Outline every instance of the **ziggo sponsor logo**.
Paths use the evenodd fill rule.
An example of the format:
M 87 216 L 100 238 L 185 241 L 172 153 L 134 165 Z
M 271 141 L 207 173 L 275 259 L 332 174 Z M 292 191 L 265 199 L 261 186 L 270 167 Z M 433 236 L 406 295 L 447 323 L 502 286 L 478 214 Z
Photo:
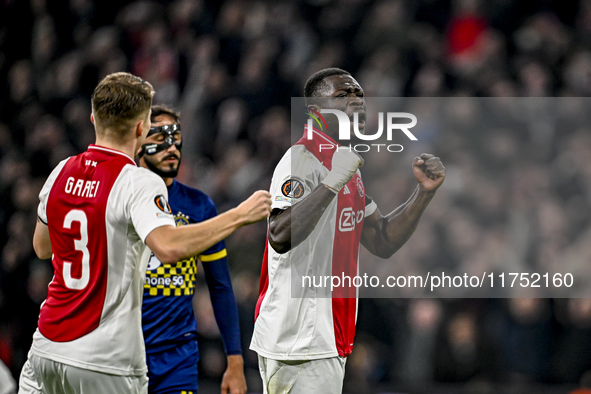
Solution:
M 352 207 L 347 207 L 342 210 L 339 219 L 339 230 L 342 232 L 346 232 L 353 231 L 358 223 L 361 223 L 364 217 L 364 211 L 360 210 L 355 213 Z

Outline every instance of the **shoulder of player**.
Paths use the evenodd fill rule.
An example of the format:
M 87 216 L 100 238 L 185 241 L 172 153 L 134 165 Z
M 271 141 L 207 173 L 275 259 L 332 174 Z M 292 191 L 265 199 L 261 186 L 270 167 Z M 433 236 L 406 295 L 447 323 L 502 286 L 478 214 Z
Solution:
M 66 166 L 67 163 L 71 160 L 76 158 L 78 156 L 70 156 L 60 161 L 54 168 L 50 176 L 54 174 L 56 175 L 62 172 L 62 171 Z
M 287 176 L 297 178 L 301 180 L 308 180 L 312 181 L 317 178 L 317 176 L 323 172 L 323 166 L 316 156 L 304 146 L 299 144 L 291 147 L 281 161 L 274 170 L 272 181 L 272 186 L 278 182 L 283 183 Z
M 43 195 L 48 195 L 53 186 L 57 179 L 59 179 L 63 176 L 68 176 L 64 171 L 66 167 L 67 162 L 75 156 L 71 156 L 67 158 L 60 161 L 52 171 L 46 180 L 40 192 L 40 196 Z
M 211 198 L 205 193 L 200 190 L 181 183 L 175 180 L 173 187 L 169 191 L 169 200 L 170 204 L 180 208 L 185 213 L 192 217 L 193 215 L 205 218 L 206 219 L 215 216 L 217 213 L 217 207 Z
M 291 147 L 286 152 L 277 165 L 275 169 L 275 174 L 279 171 L 282 172 L 289 168 L 293 168 L 296 166 L 302 166 L 309 165 L 311 166 L 321 164 L 314 154 L 308 150 L 305 146 L 300 144 L 296 144 Z
M 197 200 L 204 203 L 215 205 L 211 199 L 207 194 L 200 190 L 186 185 L 182 183 L 175 180 L 175 183 L 181 193 L 182 193 L 192 200 Z
M 126 187 L 139 188 L 144 187 L 145 185 L 162 187 L 163 188 L 167 188 L 162 178 L 151 171 L 145 168 L 136 166 L 130 164 L 124 166 L 120 173 L 120 177 L 125 177 L 122 180 Z
M 62 173 L 66 165 L 71 159 L 75 157 L 76 156 L 71 156 L 67 158 L 60 161 L 54 168 L 50 174 L 51 175 L 47 178 L 55 177 Z
M 314 157 L 314 155 L 307 149 L 305 145 L 301 144 L 294 144 L 287 150 L 284 156 L 295 157 L 303 156 L 304 157 Z
M 164 182 L 161 177 L 149 170 L 145 168 L 130 164 L 123 167 L 128 171 L 130 171 L 130 174 L 137 178 L 156 179 L 160 180 Z

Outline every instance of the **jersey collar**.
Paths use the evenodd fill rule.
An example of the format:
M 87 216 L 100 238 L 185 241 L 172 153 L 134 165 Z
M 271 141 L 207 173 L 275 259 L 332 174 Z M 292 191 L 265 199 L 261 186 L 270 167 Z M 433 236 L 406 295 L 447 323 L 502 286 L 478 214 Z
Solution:
M 122 156 L 126 158 L 135 166 L 138 166 L 135 162 L 130 156 L 125 153 L 121 151 L 106 147 L 93 144 L 89 144 L 88 150 L 91 150 L 102 151 L 102 152 L 114 154 Z
M 330 145 L 337 147 L 341 145 L 332 138 L 323 132 L 315 128 L 311 129 L 313 130 L 312 140 L 307 138 L 307 124 L 304 129 L 304 134 L 300 140 L 296 142 L 296 145 L 302 145 L 318 159 L 324 166 L 330 170 L 332 166 L 332 157 L 336 151 L 336 149 L 321 149 L 321 145 L 325 146 Z

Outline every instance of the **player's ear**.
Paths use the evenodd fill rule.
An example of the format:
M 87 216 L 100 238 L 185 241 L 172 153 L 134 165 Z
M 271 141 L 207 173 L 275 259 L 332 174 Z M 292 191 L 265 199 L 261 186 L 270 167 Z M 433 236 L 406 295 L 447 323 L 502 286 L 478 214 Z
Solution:
M 320 111 L 321 107 L 318 104 L 310 103 L 307 106 L 307 108 L 313 110 L 317 112 Z
M 143 119 L 136 124 L 135 131 L 135 137 L 138 138 L 142 137 L 145 125 Z
M 90 114 L 90 119 L 93 125 L 95 124 L 95 121 L 93 113 Z

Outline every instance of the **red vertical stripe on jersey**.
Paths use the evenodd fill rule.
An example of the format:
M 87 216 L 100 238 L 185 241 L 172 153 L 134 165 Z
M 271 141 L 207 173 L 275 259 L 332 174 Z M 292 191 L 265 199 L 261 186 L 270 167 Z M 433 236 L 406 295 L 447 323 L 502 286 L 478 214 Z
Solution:
M 357 173 L 338 194 L 337 209 L 337 215 L 335 225 L 335 235 L 333 244 L 332 263 L 332 276 L 341 278 L 341 286 L 333 288 L 332 301 L 333 323 L 337 350 L 340 356 L 345 357 L 351 354 L 354 342 L 357 305 L 357 288 L 354 281 L 358 272 L 357 268 L 361 235 L 365 213 L 364 192 L 360 177 Z
M 265 247 L 262 265 L 261 272 L 259 287 L 259 296 L 256 304 L 255 313 L 255 320 L 256 320 L 260 312 L 261 305 L 266 294 L 268 287 L 269 283 L 268 270 L 268 246 L 269 248 L 268 233 Z
M 56 342 L 72 341 L 89 333 L 98 327 L 102 315 L 106 292 L 108 272 L 108 251 L 106 227 L 106 206 L 112 187 L 124 166 L 128 164 L 135 164 L 130 158 L 118 152 L 91 146 L 87 152 L 71 158 L 66 164 L 56 179 L 49 195 L 46 209 L 53 255 L 54 278 L 49 286 L 47 299 L 40 312 L 39 330 L 47 338 Z M 64 226 L 65 217 L 74 210 L 83 211 L 86 218 L 88 241 L 86 245 L 89 257 L 89 281 L 82 289 L 71 289 L 64 278 L 64 262 L 71 263 L 71 277 L 77 279 L 82 277 L 82 263 L 83 253 L 80 246 L 76 246 L 76 241 L 80 242 L 82 229 L 80 221 L 73 220 L 69 229 Z M 92 190 L 90 186 L 94 180 L 98 189 Z M 82 187 L 76 188 L 79 179 L 82 183 Z
M 332 275 L 341 278 L 345 278 L 345 283 L 333 288 L 332 301 L 333 326 L 334 330 L 336 347 L 339 355 L 345 357 L 351 354 L 354 340 L 357 309 L 357 289 L 352 282 L 357 274 L 357 268 L 361 235 L 365 213 L 365 190 L 360 175 L 356 174 L 337 195 L 337 206 L 332 258 Z M 297 143 L 303 145 L 330 171 L 332 167 L 332 157 L 339 144 L 322 132 L 314 129 L 313 140 L 306 139 L 307 131 Z M 319 144 L 333 144 L 336 149 L 319 149 Z M 346 279 L 350 277 L 350 282 Z

